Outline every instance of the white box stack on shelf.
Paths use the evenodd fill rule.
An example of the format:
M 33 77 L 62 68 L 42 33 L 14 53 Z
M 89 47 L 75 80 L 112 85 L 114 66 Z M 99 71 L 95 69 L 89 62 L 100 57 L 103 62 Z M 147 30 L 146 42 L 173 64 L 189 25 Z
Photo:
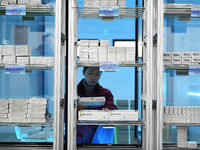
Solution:
M 80 45 L 79 48 L 79 57 L 81 62 L 88 61 L 89 61 L 88 56 L 88 46 L 83 45 L 85 46 Z
M 84 0 L 84 15 L 92 15 L 93 14 L 92 3 L 93 5 L 93 0 Z
M 179 52 L 172 52 L 172 64 L 181 64 L 181 53 Z
M 170 52 L 164 52 L 163 55 L 163 63 L 166 64 L 171 65 L 172 61 L 172 53 Z
M 101 62 L 106 61 L 108 61 L 108 47 L 106 46 L 99 46 L 98 49 L 99 55 L 98 53 L 99 57 L 99 61 Z
M 16 46 L 16 52 L 17 60 L 17 64 L 30 64 L 31 49 L 31 47 L 27 45 L 22 45 L 20 46 Z
M 32 98 L 28 99 L 28 108 L 27 119 L 27 123 L 45 123 L 45 119 L 46 109 L 47 99 L 43 98 Z
M 119 11 L 119 15 L 126 15 L 126 0 L 118 0 L 118 6 L 120 7 Z
M 180 148 L 187 148 L 187 127 L 177 127 L 177 147 Z
M 89 40 L 89 46 L 93 46 L 98 47 L 99 45 L 99 41 L 97 40 Z
M 8 64 L 15 64 L 16 62 L 16 50 L 14 45 L 3 45 L 3 63 Z
M 82 110 L 78 112 L 78 119 L 82 121 L 108 121 L 108 111 L 102 110 Z
M 89 61 L 98 62 L 99 61 L 98 58 L 98 47 L 96 46 L 90 46 L 88 49 L 89 57 Z
M 101 0 L 92 0 L 92 6 L 101 6 Z
M 126 60 L 126 47 L 117 47 L 117 61 L 121 62 L 125 62 Z
M 108 47 L 108 61 L 116 62 L 117 60 L 117 48 L 115 47 Z
M 109 40 L 100 40 L 100 46 L 105 47 L 109 47 Z
M 191 62 L 192 58 L 192 52 L 182 52 L 181 55 L 181 63 L 184 64 L 191 64 L 192 60 Z
M 127 63 L 129 61 L 135 61 L 135 47 L 126 47 L 126 57 L 125 55 L 126 58 Z
M 0 108 L 0 122 L 2 122 L 7 123 L 8 121 L 8 100 L 6 99 L 0 99 L 0 105 L 1 103 Z
M 26 123 L 27 106 L 28 101 L 25 99 L 9 99 L 9 111 L 8 118 L 10 123 Z

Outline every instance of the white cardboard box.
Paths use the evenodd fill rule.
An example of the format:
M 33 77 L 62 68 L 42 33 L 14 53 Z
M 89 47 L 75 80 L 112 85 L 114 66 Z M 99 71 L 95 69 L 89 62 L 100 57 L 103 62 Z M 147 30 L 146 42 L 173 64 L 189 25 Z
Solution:
M 40 119 L 46 118 L 45 117 L 45 113 L 28 113 L 27 116 L 27 118 L 37 119 L 35 118 Z
M 0 119 L 5 118 L 9 117 L 8 116 L 8 114 L 6 113 L 0 113 Z
M 11 108 L 13 109 L 9 109 L 9 113 L 27 113 L 27 108 Z
M 92 0 L 92 6 L 101 6 L 101 0 Z
M 27 117 L 27 114 L 25 113 L 8 113 L 8 118 L 22 117 L 25 118 Z
M 13 118 L 8 118 L 9 123 L 10 122 L 17 123 L 25 123 L 26 122 L 26 118 L 22 117 L 11 117 Z
M 17 104 L 18 103 L 10 103 L 9 105 L 9 109 L 21 109 L 26 108 L 27 110 L 27 103 L 23 103 L 25 104 L 21 103 Z
M 30 57 L 30 64 L 43 64 L 43 57 L 41 57 L 37 56 L 39 57 Z
M 0 108 L 0 112 L 3 113 L 8 113 L 8 108 Z
M 27 118 L 27 123 L 46 123 L 44 122 L 46 121 L 44 117 L 43 119 L 37 118 Z
M 172 58 L 170 57 L 163 57 L 163 63 L 166 64 L 171 64 L 172 60 Z
M 109 112 L 108 111 L 100 110 L 81 110 L 83 111 L 79 111 L 78 114 L 78 119 L 81 120 L 90 121 L 88 120 L 99 121 L 108 121 L 108 117 L 109 119 L 108 114 Z
M 79 102 L 85 106 L 86 107 L 91 107 L 100 106 L 104 106 L 105 102 L 105 97 L 80 97 L 79 100 Z
M 8 118 L 0 118 L 0 122 L 7 123 L 8 122 Z
M 108 6 L 109 4 L 109 0 L 101 0 L 101 6 Z
M 17 57 L 17 64 L 30 64 L 30 57 Z
M 97 40 L 89 40 L 89 46 L 99 46 L 99 41 Z M 99 0 L 95 0 L 93 1 L 97 1 Z M 99 4 L 98 6 L 100 6 Z
M 112 46 L 108 47 L 108 53 L 117 53 L 117 48 Z
M 124 53 L 125 55 L 126 51 L 126 47 L 117 47 L 117 53 Z
M 3 63 L 3 57 L 4 56 L 0 55 L 0 63 Z
M 109 121 L 138 121 L 139 116 L 139 112 L 136 110 L 110 110 L 109 113 Z
M 172 53 L 170 52 L 164 52 L 163 55 L 163 57 L 172 57 Z
M 92 0 L 84 0 L 84 6 L 92 6 Z
M 192 63 L 200 63 L 200 57 L 192 57 Z
M 41 4 L 41 0 L 30 0 L 30 5 L 37 5 Z
M 48 66 L 54 66 L 55 62 L 55 61 L 54 57 L 43 57 L 43 64 L 47 65 Z
M 23 104 L 27 104 L 29 102 L 25 99 L 8 99 L 8 102 L 10 103 L 21 104 L 19 103 Z
M 118 5 L 118 1 L 116 0 L 109 0 L 109 6 L 117 6 Z
M 200 52 L 193 52 L 192 55 L 192 57 L 200 57 Z
M 172 52 L 172 57 L 181 57 L 181 52 Z
M 0 45 L 0 55 L 3 55 L 3 45 Z
M 100 40 L 100 46 L 105 47 L 103 46 L 108 47 L 109 45 L 109 40 Z
M 9 103 L 8 99 L 0 99 L 0 104 L 4 104 L 2 103 L 8 104 Z
M 3 56 L 3 63 L 6 64 L 16 64 L 16 56 Z
M 121 6 L 126 6 L 126 0 L 118 0 L 118 5 Z
M 37 112 L 38 113 L 42 113 L 40 114 L 45 113 L 46 113 L 46 109 L 44 108 L 30 108 L 32 109 L 28 109 L 27 113 L 31 113 L 29 114 L 33 113 Z
M 181 55 L 181 57 L 192 57 L 192 54 L 194 53 L 190 52 L 182 52 Z
M 3 55 L 10 56 L 15 56 L 16 54 L 15 46 L 13 45 L 3 45 Z
M 30 3 L 30 0 L 18 0 L 18 4 L 25 4 L 25 5 Z
M 41 109 L 46 109 L 46 104 L 35 104 L 29 103 L 27 106 L 28 109 L 32 109 L 36 108 Z
M 172 64 L 181 64 L 181 57 L 173 57 L 172 60 Z
M 31 55 L 31 47 L 27 45 L 23 45 L 19 46 L 16 46 L 16 56 L 25 56 L 30 57 Z
M 89 46 L 90 44 L 90 40 L 80 40 L 80 46 Z M 91 6 L 91 5 L 90 4 L 90 6 Z
M 42 104 L 47 104 L 48 100 L 45 98 L 29 98 L 28 101 L 28 103 L 41 105 Z
M 188 64 L 192 63 L 192 58 L 184 57 L 182 57 L 181 60 L 182 64 Z

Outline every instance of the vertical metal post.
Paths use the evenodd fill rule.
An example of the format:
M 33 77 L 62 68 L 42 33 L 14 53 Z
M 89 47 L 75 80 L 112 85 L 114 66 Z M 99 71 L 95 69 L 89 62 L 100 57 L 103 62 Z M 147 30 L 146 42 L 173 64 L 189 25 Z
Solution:
M 56 9 L 55 16 L 55 62 L 54 79 L 54 122 L 53 126 L 54 130 L 54 137 L 53 150 L 60 150 L 60 145 L 59 136 L 60 119 L 59 114 L 60 116 L 60 93 L 61 89 L 60 82 L 61 71 L 60 66 L 61 58 L 60 60 L 61 44 L 61 2 L 60 0 L 56 0 L 55 11 Z
M 157 77 L 158 75 L 157 82 L 157 119 L 158 117 L 157 122 L 157 150 L 163 149 L 162 148 L 162 134 L 163 130 L 162 128 L 162 124 L 163 118 L 162 120 L 163 98 L 163 45 L 164 39 L 163 34 L 163 30 L 164 12 L 164 5 L 163 0 L 159 1 L 156 2 L 158 3 L 157 10 L 158 15 L 157 24 L 158 28 L 157 33 L 157 58 L 156 58 L 158 63 L 157 64 Z

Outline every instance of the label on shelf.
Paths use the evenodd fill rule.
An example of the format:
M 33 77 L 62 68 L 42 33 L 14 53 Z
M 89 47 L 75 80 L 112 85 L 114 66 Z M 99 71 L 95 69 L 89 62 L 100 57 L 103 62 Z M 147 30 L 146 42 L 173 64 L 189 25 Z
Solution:
M 192 7 L 191 10 L 191 16 L 195 17 L 196 15 L 196 17 L 199 16 L 200 16 L 200 7 Z
M 115 16 L 119 16 L 119 7 L 117 6 L 103 6 L 99 7 L 99 16 L 108 17 Z
M 26 15 L 26 5 L 6 5 L 6 15 Z
M 200 74 L 200 65 L 196 64 L 193 64 L 189 65 L 189 74 Z
M 100 69 L 99 67 L 100 71 L 113 72 L 119 71 L 119 62 L 100 62 Z
M 5 74 L 25 74 L 25 64 L 5 64 Z

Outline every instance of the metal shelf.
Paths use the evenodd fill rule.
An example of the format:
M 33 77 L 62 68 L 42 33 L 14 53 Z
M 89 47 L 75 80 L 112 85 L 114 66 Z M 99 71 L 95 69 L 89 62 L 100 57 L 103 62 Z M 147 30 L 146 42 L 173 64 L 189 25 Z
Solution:
M 109 126 L 109 125 L 113 126 L 114 125 L 132 125 L 139 126 L 143 126 L 144 124 L 142 120 L 138 120 L 140 121 L 79 121 L 78 120 L 77 125 L 104 125 Z
M 53 121 L 54 120 L 46 120 L 46 122 L 44 123 L 14 123 L 4 122 L 6 123 L 0 122 L 0 126 L 16 126 L 23 127 L 38 126 L 48 126 L 52 127 Z
M 189 65 L 187 64 L 178 64 L 168 65 L 164 64 L 164 69 L 167 70 L 188 70 L 189 69 Z
M 54 8 L 48 5 L 26 5 L 26 16 L 55 16 L 55 13 Z M 0 15 L 6 15 L 6 6 L 0 6 Z
M 198 7 L 200 6 L 189 4 L 164 4 L 164 10 L 165 10 L 164 14 L 164 18 L 168 19 L 169 18 L 178 18 L 180 20 L 185 20 L 189 19 L 188 22 L 191 19 L 200 19 L 200 16 L 191 16 L 191 11 L 192 7 Z
M 54 68 L 54 66 L 49 66 L 42 64 L 36 64 L 38 65 L 34 64 L 29 64 L 25 65 L 25 67 L 26 72 L 28 72 L 34 70 L 53 70 Z M 5 64 L 0 64 L 0 69 L 4 69 L 5 68 Z
M 119 16 L 113 18 L 116 19 L 135 19 L 139 17 L 141 18 L 143 15 L 143 13 L 145 9 L 143 6 L 135 6 L 129 5 L 131 6 L 119 6 Z M 91 19 L 101 19 L 103 18 L 99 16 L 99 8 L 100 6 L 87 7 L 79 6 L 77 7 L 76 7 L 78 14 L 78 18 Z M 107 17 L 102 17 L 105 18 Z
M 141 67 L 145 64 L 144 63 L 138 62 L 132 61 L 134 62 L 119 62 L 119 66 L 122 67 Z M 96 67 L 100 66 L 100 63 L 98 62 L 77 62 L 77 66 L 80 67 Z
M 163 122 L 164 126 L 200 126 L 200 123 L 169 123 Z

